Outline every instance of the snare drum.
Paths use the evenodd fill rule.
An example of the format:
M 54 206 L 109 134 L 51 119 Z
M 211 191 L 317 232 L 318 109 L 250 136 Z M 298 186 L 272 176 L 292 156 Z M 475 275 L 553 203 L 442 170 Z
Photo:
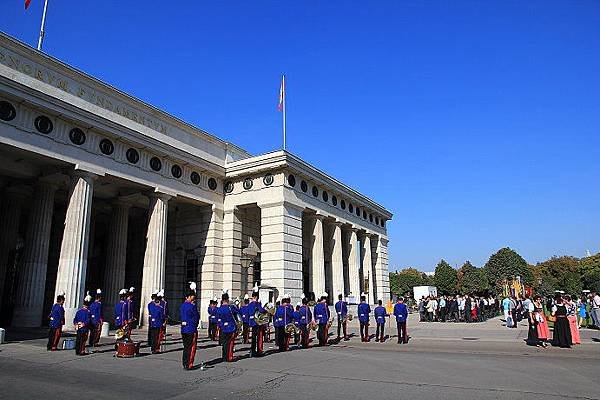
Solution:
M 134 342 L 129 341 L 125 342 L 117 342 L 117 352 L 116 356 L 123 358 L 130 358 L 139 355 L 139 350 L 140 344 Z
M 75 348 L 75 339 L 70 338 L 67 338 L 63 339 L 62 349 L 65 350 L 71 350 Z

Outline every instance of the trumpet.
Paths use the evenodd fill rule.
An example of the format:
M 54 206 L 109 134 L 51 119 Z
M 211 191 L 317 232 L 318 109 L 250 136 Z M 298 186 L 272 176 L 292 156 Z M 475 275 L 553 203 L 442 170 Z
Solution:
M 236 335 L 238 335 L 242 332 L 243 326 L 243 320 L 240 314 L 235 314 L 234 317 L 236 325 Z
M 299 328 L 294 324 L 296 323 L 291 322 L 286 325 L 284 329 L 287 334 L 294 334 L 294 335 L 299 333 Z

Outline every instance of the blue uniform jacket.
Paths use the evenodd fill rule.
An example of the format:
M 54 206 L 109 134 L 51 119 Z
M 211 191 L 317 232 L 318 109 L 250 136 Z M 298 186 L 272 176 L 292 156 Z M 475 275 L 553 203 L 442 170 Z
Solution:
M 388 316 L 385 307 L 381 306 L 377 306 L 374 311 L 374 315 L 375 317 L 376 323 L 381 324 L 385 324 L 385 317 Z
M 339 320 L 345 317 L 346 317 L 348 311 L 346 302 L 341 300 L 342 301 L 338 301 L 335 305 L 335 309 Z
M 278 327 L 285 327 L 288 323 L 293 322 L 293 315 L 294 311 L 291 305 L 287 304 L 285 305 L 281 305 L 277 307 L 276 312 L 274 318 L 273 326 Z
M 328 322 L 330 314 L 329 309 L 326 303 L 320 302 L 314 306 L 314 310 L 315 320 L 320 324 L 325 324 Z
M 359 321 L 364 324 L 369 322 L 369 316 L 371 311 L 370 306 L 366 303 L 360 303 L 358 306 L 358 313 Z
M 398 322 L 406 322 L 408 314 L 407 308 L 406 304 L 402 303 L 397 303 L 394 307 L 394 311 L 393 313 L 396 318 L 397 323 Z
M 298 312 L 299 316 L 299 325 L 305 325 L 309 324 L 312 320 L 312 313 L 309 306 L 305 305 L 302 305 L 299 310 Z
M 92 302 L 90 305 L 89 309 L 91 313 L 91 322 L 94 324 L 101 324 L 103 319 L 102 305 L 101 301 L 95 300 L 97 301 Z
M 193 302 L 185 300 L 182 304 L 180 308 L 181 333 L 197 333 L 198 323 L 199 325 L 200 316 L 196 304 Z
M 248 305 L 242 305 L 244 306 L 240 307 L 240 314 L 242 318 L 243 323 L 249 324 L 248 311 Z
M 217 310 L 217 316 L 220 329 L 224 333 L 230 333 L 235 332 L 237 328 L 235 320 L 234 315 L 239 313 L 237 307 L 226 304 L 222 304 Z
M 127 305 L 126 314 L 127 318 L 125 318 L 129 321 L 132 321 L 134 317 L 134 313 L 135 307 L 134 303 L 132 300 L 128 300 L 126 301 Z
M 89 309 L 84 307 L 85 308 L 82 308 L 77 311 L 73 320 L 73 324 L 78 326 L 77 330 L 80 331 L 88 331 L 91 320 L 91 313 Z
M 150 328 L 161 328 L 163 325 L 165 317 L 163 307 L 159 304 L 154 303 L 156 302 L 151 302 L 148 304 L 149 324 Z
M 209 317 L 209 322 L 213 323 L 217 323 L 217 307 L 215 306 L 209 306 L 207 310 Z
M 249 323 L 250 327 L 254 327 L 258 325 L 255 320 L 255 314 L 257 310 L 260 313 L 265 313 L 265 309 L 262 306 L 261 302 L 259 301 L 251 301 L 248 305 L 248 310 L 247 310 L 249 321 Z
M 114 317 L 115 325 L 118 327 L 122 327 L 127 319 L 127 304 L 125 301 L 121 300 L 115 305 L 114 312 Z
M 49 324 L 50 328 L 61 328 L 64 323 L 64 310 L 63 306 L 57 303 L 52 307 L 49 319 Z

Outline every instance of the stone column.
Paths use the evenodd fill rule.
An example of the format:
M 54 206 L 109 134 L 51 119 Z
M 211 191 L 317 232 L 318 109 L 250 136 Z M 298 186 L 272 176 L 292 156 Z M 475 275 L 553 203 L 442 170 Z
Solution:
M 88 260 L 89 237 L 93 192 L 93 186 L 96 175 L 83 171 L 78 170 L 73 173 L 71 180 L 71 186 L 66 215 L 55 289 L 55 295 L 64 290 L 66 295 L 64 304 L 65 314 L 65 326 L 67 330 L 72 329 L 72 321 L 85 296 L 85 285 Z
M 274 286 L 280 299 L 284 293 L 289 293 L 294 301 L 298 301 L 302 293 L 302 208 L 292 203 L 286 202 L 259 204 L 261 211 L 261 286 Z
M 21 206 L 30 193 L 24 188 L 17 188 L 11 187 L 6 190 L 2 197 L 2 201 L 0 207 L 0 308 L 1 310 L 7 271 L 9 270 L 9 264 L 15 260 L 11 257 L 11 253 L 16 247 L 19 231 L 19 227 L 21 212 Z
M 229 290 L 229 295 L 233 298 L 241 293 L 242 276 L 241 265 L 242 235 L 242 227 L 240 210 L 236 207 L 224 211 L 223 228 L 223 272 L 222 276 L 223 280 L 222 290 Z
M 360 280 L 359 269 L 360 267 L 358 258 L 359 254 L 357 232 L 356 228 L 349 228 L 348 231 L 348 268 L 349 278 L 350 292 L 359 302 L 360 294 Z
M 345 291 L 344 278 L 344 272 L 342 246 L 342 239 L 341 224 L 338 222 L 333 222 L 332 227 L 333 231 L 331 244 L 332 248 L 331 262 L 332 274 L 332 281 L 333 293 L 330 294 L 330 299 L 335 303 L 339 294 L 344 295 Z
M 376 248 L 376 262 L 375 266 L 376 288 L 378 298 L 387 301 L 390 297 L 389 279 L 388 260 L 388 253 L 387 249 L 388 243 L 388 239 L 379 235 L 375 248 Z
M 210 215 L 208 223 L 208 228 L 204 246 L 206 249 L 202 265 L 200 288 L 200 306 L 201 320 L 208 323 L 208 316 L 207 309 L 211 298 L 220 294 L 222 290 L 222 284 L 223 276 L 222 272 L 223 260 L 223 210 L 213 205 L 209 211 Z
M 311 267 L 310 271 L 311 287 L 317 300 L 322 293 L 325 292 L 325 267 L 324 252 L 323 229 L 323 215 L 315 215 L 311 217 L 312 219 L 312 236 L 311 259 Z
M 166 247 L 167 220 L 168 212 L 168 202 L 171 196 L 161 193 L 152 193 L 150 196 L 149 217 L 146 239 L 146 250 L 145 248 L 140 305 L 139 322 L 140 326 L 146 325 L 147 319 L 147 309 L 146 305 L 151 301 L 151 295 L 153 291 L 157 291 L 164 287 L 165 277 Z
M 130 203 L 118 200 L 113 203 L 109 228 L 105 269 L 104 274 L 103 296 L 104 312 L 105 316 L 110 320 L 112 319 L 114 307 L 119 299 L 119 291 L 124 288 L 125 280 L 128 231 Z
M 39 182 L 36 187 L 32 205 L 29 215 L 24 247 L 23 257 L 20 270 L 18 273 L 13 321 L 13 326 L 26 327 L 41 327 L 42 320 L 48 256 L 54 201 L 56 186 L 46 182 Z
M 362 246 L 363 246 L 362 253 L 362 259 L 363 273 L 368 279 L 368 292 L 369 290 L 367 301 L 370 304 L 376 304 L 377 297 L 375 287 L 375 277 L 373 271 L 372 257 L 371 248 L 371 236 L 368 232 L 363 235 Z

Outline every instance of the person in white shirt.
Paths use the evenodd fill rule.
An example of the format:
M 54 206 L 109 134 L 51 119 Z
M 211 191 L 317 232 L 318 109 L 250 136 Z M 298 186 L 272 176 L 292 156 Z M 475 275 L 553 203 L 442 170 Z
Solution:
M 600 329 L 600 296 L 597 292 L 593 292 L 592 294 L 591 313 L 594 324 L 594 326 L 598 329 Z

